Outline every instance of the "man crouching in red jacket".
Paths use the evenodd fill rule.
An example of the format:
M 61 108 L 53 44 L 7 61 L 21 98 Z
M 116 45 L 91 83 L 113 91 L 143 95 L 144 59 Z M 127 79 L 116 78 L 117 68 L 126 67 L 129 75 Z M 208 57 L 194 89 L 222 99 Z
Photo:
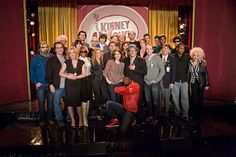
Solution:
M 105 126 L 109 128 L 110 128 L 119 126 L 119 122 L 117 118 L 117 116 L 120 116 L 122 120 L 121 125 L 121 131 L 124 132 L 125 132 L 131 123 L 134 119 L 134 116 L 138 109 L 138 104 L 140 88 L 139 84 L 138 84 L 127 77 L 124 77 L 123 79 L 123 83 L 124 85 L 119 87 L 115 87 L 114 92 L 122 95 L 123 99 L 123 105 L 117 102 L 113 101 L 107 101 L 106 106 L 108 116 L 112 118 L 110 123 Z

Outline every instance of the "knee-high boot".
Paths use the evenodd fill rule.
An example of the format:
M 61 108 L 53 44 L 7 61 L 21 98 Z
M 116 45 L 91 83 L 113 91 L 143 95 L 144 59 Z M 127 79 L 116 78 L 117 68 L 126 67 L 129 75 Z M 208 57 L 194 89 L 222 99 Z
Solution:
M 84 126 L 88 126 L 87 113 L 87 103 L 86 102 L 82 102 L 82 114 L 83 124 Z

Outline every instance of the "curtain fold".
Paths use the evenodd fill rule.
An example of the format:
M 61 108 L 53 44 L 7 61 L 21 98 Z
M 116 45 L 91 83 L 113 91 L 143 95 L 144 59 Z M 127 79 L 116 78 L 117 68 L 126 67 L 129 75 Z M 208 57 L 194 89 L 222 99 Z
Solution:
M 170 44 L 173 46 L 172 40 L 174 36 L 176 36 L 178 33 L 178 8 L 176 7 L 164 7 L 166 6 L 159 7 L 157 3 L 156 5 L 155 3 L 151 5 L 149 5 L 149 15 L 148 22 L 149 34 L 153 37 L 157 35 L 165 34 L 167 37 L 167 38 L 166 42 Z M 152 42 L 153 44 L 154 40 L 152 37 Z
M 62 2 L 50 1 L 44 2 L 46 1 L 41 1 L 40 0 L 38 9 L 39 29 L 39 40 L 47 42 L 50 46 L 53 46 L 54 42 L 56 42 L 58 36 L 63 34 L 67 36 L 68 37 L 67 46 L 69 46 L 76 39 L 77 35 L 78 28 L 77 15 L 77 6 L 76 2 L 68 1 L 70 2 Z

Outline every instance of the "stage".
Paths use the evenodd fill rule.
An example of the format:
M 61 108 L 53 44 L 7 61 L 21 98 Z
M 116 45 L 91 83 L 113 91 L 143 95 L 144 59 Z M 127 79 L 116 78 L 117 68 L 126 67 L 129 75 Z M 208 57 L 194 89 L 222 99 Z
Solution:
M 70 128 L 70 123 L 66 123 L 65 126 L 58 126 L 58 123 L 41 125 L 38 120 L 38 115 L 34 112 L 35 108 L 32 102 L 23 102 L 19 103 L 5 105 L 0 107 L 0 155 L 3 156 L 89 156 L 120 156 L 124 157 L 129 156 L 141 157 L 146 156 L 181 156 L 192 157 L 204 156 L 235 157 L 236 151 L 236 105 L 232 103 L 212 102 L 205 103 L 205 115 L 203 120 L 199 122 L 189 121 L 185 121 L 172 117 L 168 119 L 161 119 L 156 126 L 152 125 L 146 122 L 140 125 L 131 127 L 127 133 L 121 133 L 118 128 L 105 128 L 105 120 L 98 121 L 91 118 L 89 121 L 89 126 L 81 129 L 74 129 Z

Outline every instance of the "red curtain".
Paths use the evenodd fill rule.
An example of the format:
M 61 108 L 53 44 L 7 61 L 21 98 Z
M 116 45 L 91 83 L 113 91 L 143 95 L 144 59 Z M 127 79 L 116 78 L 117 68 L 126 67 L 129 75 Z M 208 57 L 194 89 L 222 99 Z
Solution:
M 26 60 L 25 45 L 24 22 L 24 13 L 23 0 L 4 0 L 0 6 L 0 17 L 1 21 L 0 28 L 0 37 L 1 35 L 0 42 L 1 47 L 0 68 L 1 73 L 0 80 L 0 104 L 4 104 L 19 101 L 26 100 L 28 99 L 27 82 L 27 75 Z
M 207 64 L 210 77 L 211 90 L 206 93 L 207 98 L 233 101 L 236 96 L 236 81 L 235 83 L 236 75 L 236 38 L 236 4 L 234 0 L 216 0 L 212 1 L 204 0 L 196 0 L 196 11 L 195 34 L 195 45 L 204 48 L 205 52 L 208 62 Z

